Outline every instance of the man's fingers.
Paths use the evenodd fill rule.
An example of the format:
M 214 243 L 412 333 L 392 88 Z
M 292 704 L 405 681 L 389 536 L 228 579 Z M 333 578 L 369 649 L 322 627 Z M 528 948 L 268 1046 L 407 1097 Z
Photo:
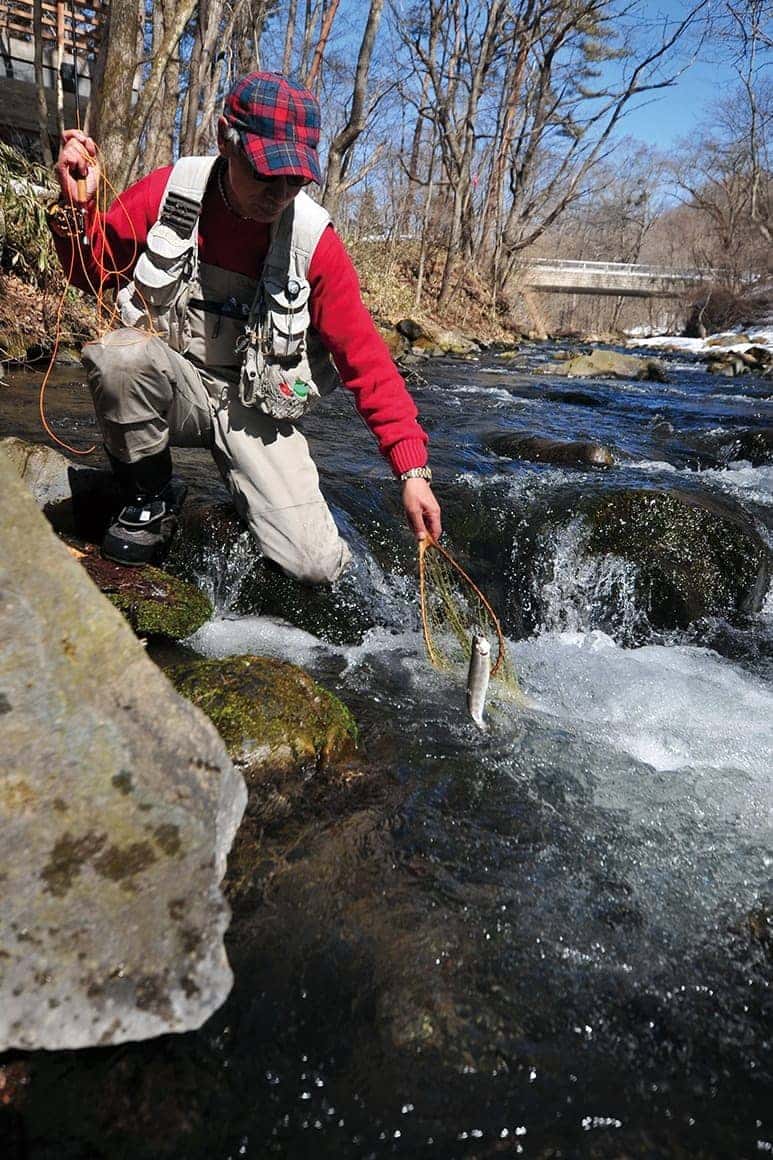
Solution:
M 65 129 L 61 137 L 61 146 L 55 169 L 61 189 L 74 201 L 83 201 L 82 191 L 78 187 L 78 182 L 88 179 L 88 200 L 94 193 L 98 180 L 97 147 L 93 139 L 78 129 Z
M 420 478 L 406 480 L 403 487 L 403 502 L 409 524 L 418 539 L 422 539 L 428 534 L 434 538 L 438 538 L 441 533 L 441 526 L 440 507 L 428 483 Z

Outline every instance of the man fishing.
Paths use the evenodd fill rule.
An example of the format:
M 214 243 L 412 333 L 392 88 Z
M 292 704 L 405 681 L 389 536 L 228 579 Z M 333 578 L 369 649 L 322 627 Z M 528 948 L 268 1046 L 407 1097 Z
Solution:
M 276 73 L 254 72 L 233 85 L 218 123 L 218 156 L 182 159 L 145 177 L 121 194 L 104 215 L 95 206 L 100 173 L 95 142 L 79 130 L 65 131 L 55 171 L 63 194 L 50 219 L 61 263 L 81 289 L 115 289 L 122 326 L 83 348 L 83 359 L 105 448 L 125 502 L 103 539 L 103 555 L 128 565 L 162 560 L 173 534 L 186 488 L 172 473 L 171 445 L 208 447 L 261 550 L 287 573 L 307 583 L 335 582 L 351 557 L 321 493 L 308 445 L 296 424 L 310 404 L 342 382 L 401 484 L 406 517 L 417 538 L 440 536 L 440 508 L 430 486 L 426 435 L 418 422 L 416 408 L 361 299 L 356 273 L 326 211 L 302 191 L 305 185 L 322 181 L 317 150 L 320 128 L 319 105 L 313 93 Z

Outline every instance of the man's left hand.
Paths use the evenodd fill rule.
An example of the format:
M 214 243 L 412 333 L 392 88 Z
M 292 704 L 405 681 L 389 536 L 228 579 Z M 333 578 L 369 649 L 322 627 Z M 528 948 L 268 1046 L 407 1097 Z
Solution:
M 408 521 L 417 539 L 424 539 L 428 534 L 435 539 L 439 538 L 442 530 L 440 506 L 434 495 L 428 482 L 420 478 L 409 478 L 403 482 L 402 499 Z

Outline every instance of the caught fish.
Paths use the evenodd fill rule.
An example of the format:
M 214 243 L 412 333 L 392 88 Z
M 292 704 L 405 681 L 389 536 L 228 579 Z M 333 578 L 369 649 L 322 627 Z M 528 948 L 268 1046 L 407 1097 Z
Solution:
M 485 731 L 487 727 L 483 719 L 483 715 L 490 676 L 490 658 L 491 648 L 489 640 L 480 633 L 473 633 L 470 661 L 467 683 L 467 707 L 469 714 L 473 721 L 480 729 Z

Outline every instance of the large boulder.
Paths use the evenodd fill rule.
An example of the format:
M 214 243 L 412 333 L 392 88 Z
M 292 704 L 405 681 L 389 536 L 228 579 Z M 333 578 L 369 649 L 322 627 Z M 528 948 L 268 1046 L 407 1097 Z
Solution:
M 609 447 L 590 441 L 566 441 L 531 435 L 525 432 L 514 432 L 492 436 L 487 441 L 488 445 L 496 454 L 512 458 L 567 466 L 588 467 L 608 467 L 614 464 L 615 458 L 613 451 Z
M 455 355 L 465 355 L 481 351 L 476 341 L 454 330 L 445 328 L 424 318 L 420 323 L 414 319 L 402 319 L 396 326 L 397 331 L 410 341 L 413 351 L 423 351 L 432 355 L 450 354 Z
M 544 369 L 544 373 L 569 377 L 591 378 L 596 377 L 664 382 L 667 378 L 662 364 L 653 359 L 619 353 L 611 350 L 594 349 L 588 353 L 580 354 L 568 360 L 561 360 L 547 365 Z
M 221 940 L 230 915 L 219 888 L 227 854 L 245 805 L 245 788 L 214 728 L 199 711 L 176 694 L 122 619 L 52 532 L 5 455 L 0 452 L 0 590 L 0 823 L 3 852 L 0 933 L 0 1048 L 70 1048 L 119 1042 L 196 1028 L 223 1002 L 233 982 Z
M 590 513 L 591 531 L 589 549 L 594 552 L 609 552 L 637 564 L 640 587 L 646 595 L 650 622 L 657 627 L 684 627 L 699 618 L 713 616 L 731 617 L 760 611 L 769 583 L 770 556 L 765 542 L 744 513 L 729 502 L 708 496 L 676 491 L 625 490 L 604 498 Z

